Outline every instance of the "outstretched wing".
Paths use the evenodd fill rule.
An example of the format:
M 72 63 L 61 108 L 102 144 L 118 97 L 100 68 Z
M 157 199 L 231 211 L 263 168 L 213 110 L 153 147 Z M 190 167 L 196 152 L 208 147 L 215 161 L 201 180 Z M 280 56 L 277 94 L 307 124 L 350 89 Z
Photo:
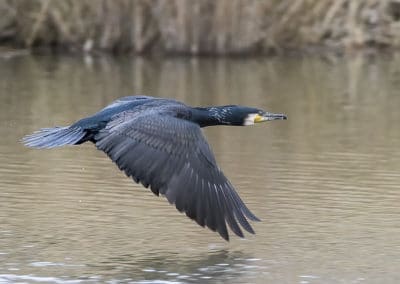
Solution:
M 118 166 L 123 171 L 137 182 L 141 182 L 146 187 L 150 187 L 155 195 L 164 194 L 170 203 L 175 205 L 180 212 L 185 212 L 188 217 L 195 220 L 199 225 L 209 227 L 212 231 L 217 231 L 224 239 L 229 240 L 226 223 L 237 236 L 244 237 L 239 224 L 249 233 L 255 233 L 246 218 L 258 222 L 257 217 L 251 213 L 217 165 L 213 154 L 198 125 L 188 121 L 171 116 L 154 113 L 144 115 L 135 113 L 126 112 L 109 122 L 107 126 L 96 135 L 95 139 L 97 148 L 105 152 Z

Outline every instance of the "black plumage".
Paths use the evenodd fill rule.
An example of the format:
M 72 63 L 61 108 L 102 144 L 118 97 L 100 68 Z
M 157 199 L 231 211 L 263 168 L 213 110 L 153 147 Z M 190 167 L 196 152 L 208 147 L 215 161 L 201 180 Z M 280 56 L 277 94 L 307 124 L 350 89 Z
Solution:
M 237 236 L 244 237 L 240 226 L 250 233 L 255 233 L 248 220 L 255 221 L 259 220 L 246 206 L 218 166 L 211 150 L 200 128 L 215 125 L 247 125 L 263 121 L 277 119 L 286 119 L 286 115 L 268 113 L 259 109 L 239 106 L 227 106 L 200 108 L 193 108 L 174 100 L 140 96 L 132 96 L 119 99 L 92 116 L 80 120 L 70 126 L 65 127 L 45 128 L 23 138 L 25 145 L 36 148 L 49 148 L 67 145 L 81 144 L 87 141 L 93 142 L 99 150 L 104 151 L 118 167 L 136 182 L 150 188 L 155 195 L 164 194 L 169 202 L 199 224 L 219 233 L 225 240 L 229 239 L 226 223 Z

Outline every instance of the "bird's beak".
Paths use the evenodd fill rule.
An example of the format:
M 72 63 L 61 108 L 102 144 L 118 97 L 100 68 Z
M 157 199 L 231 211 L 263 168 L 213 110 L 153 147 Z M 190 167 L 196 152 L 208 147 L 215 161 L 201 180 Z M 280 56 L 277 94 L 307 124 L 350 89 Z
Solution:
M 283 114 L 278 114 L 265 112 L 265 113 L 261 114 L 263 115 L 257 114 L 254 119 L 254 123 L 258 123 L 273 120 L 286 120 L 287 118 L 287 116 Z

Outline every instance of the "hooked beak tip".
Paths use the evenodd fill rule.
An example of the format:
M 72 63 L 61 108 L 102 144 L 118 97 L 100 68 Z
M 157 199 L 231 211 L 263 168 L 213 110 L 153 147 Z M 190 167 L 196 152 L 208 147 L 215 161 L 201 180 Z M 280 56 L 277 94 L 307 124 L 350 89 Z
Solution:
M 287 116 L 284 114 L 278 114 L 270 113 L 266 113 L 264 116 L 265 120 L 287 120 Z

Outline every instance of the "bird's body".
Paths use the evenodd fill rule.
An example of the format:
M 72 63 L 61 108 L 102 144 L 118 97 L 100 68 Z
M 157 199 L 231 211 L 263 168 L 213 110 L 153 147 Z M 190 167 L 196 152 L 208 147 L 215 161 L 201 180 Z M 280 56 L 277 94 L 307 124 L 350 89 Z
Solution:
M 98 149 L 104 151 L 119 168 L 135 181 L 151 188 L 152 193 L 165 195 L 170 203 L 175 205 L 180 212 L 185 212 L 188 217 L 195 220 L 199 224 L 219 233 L 225 240 L 229 239 L 226 223 L 237 236 L 244 237 L 239 224 L 249 233 L 255 233 L 247 220 L 258 221 L 257 217 L 248 209 L 217 165 L 213 154 L 200 128 L 215 125 L 248 125 L 263 121 L 277 119 L 286 119 L 285 115 L 268 113 L 258 109 L 238 106 L 229 106 L 198 108 L 193 108 L 174 100 L 141 96 L 132 96 L 119 99 L 92 116 L 80 120 L 70 126 L 42 129 L 24 138 L 23 142 L 28 146 L 38 148 L 50 148 L 67 145 L 75 145 L 90 141 L 94 143 Z

